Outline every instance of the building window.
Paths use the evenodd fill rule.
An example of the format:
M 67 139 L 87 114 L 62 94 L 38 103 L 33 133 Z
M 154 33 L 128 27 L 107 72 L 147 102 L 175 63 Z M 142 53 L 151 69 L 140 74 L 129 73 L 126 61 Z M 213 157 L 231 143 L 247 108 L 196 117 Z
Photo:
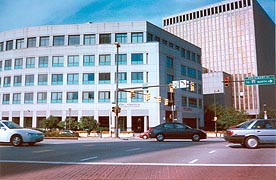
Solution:
M 42 56 L 44 57 L 39 57 L 39 62 L 38 67 L 48 67 L 48 56 Z
M 143 43 L 143 33 L 142 32 L 138 32 L 136 33 L 131 33 L 131 42 L 134 43 Z
M 91 45 L 96 44 L 96 39 L 95 34 L 87 34 L 85 35 L 84 36 L 84 45 Z
M 127 55 L 125 54 L 118 54 L 118 64 L 121 65 L 126 65 L 127 63 Z M 115 57 L 115 65 L 117 62 L 117 54 Z
M 64 46 L 65 42 L 64 39 L 65 41 L 65 37 L 63 36 L 54 36 L 53 39 L 53 46 Z
M 143 92 L 144 91 L 135 91 L 135 95 L 132 99 L 131 97 L 131 102 L 143 102 L 144 101 Z
M 12 50 L 13 48 L 13 40 L 9 40 L 11 41 L 7 41 L 6 44 L 6 50 L 9 51 L 7 50 Z
M 192 68 L 188 67 L 188 76 L 194 78 L 196 78 L 196 70 Z
M 202 80 L 202 72 L 201 71 L 197 71 L 197 78 L 198 80 Z
M 34 75 L 26 75 L 25 78 L 25 86 L 33 86 L 34 84 Z
M 68 56 L 68 60 L 67 64 L 68 62 L 67 66 L 71 67 L 72 66 L 79 66 L 79 56 L 75 55 L 73 56 Z
M 68 40 L 68 45 L 80 45 L 80 35 L 69 35 Z
M 118 75 L 118 82 L 121 83 L 127 83 L 127 72 L 119 72 Z M 115 78 L 116 80 L 116 77 Z
M 28 38 L 27 41 L 27 46 L 28 48 L 32 47 L 36 47 L 36 37 L 31 37 L 33 38 Z
M 108 91 L 99 91 L 98 98 L 99 96 L 99 100 L 97 101 L 102 102 L 110 102 L 110 92 Z
M 183 65 L 181 65 L 181 75 L 182 75 L 186 76 L 187 74 L 187 67 Z
M 0 71 L 2 71 L 2 61 L 0 61 Z
M 173 70 L 173 58 L 169 57 L 166 57 L 166 64 L 167 68 L 172 68 Z
M 26 59 L 26 68 L 35 68 L 35 57 L 29 57 L 27 58 Z
M 52 92 L 51 95 L 51 103 L 62 103 L 62 92 Z
M 11 70 L 12 64 L 12 60 L 5 60 L 4 70 Z
M 143 54 L 141 53 L 137 53 L 135 54 L 131 54 L 131 64 L 143 64 Z
M 83 92 L 82 95 L 82 102 L 86 103 L 87 102 L 94 102 L 94 92 L 92 91 L 89 92 L 88 90 L 87 92 Z
M 198 55 L 197 56 L 196 62 L 199 64 L 201 64 L 201 57 L 202 56 Z
M 16 49 L 20 49 L 24 48 L 24 39 L 17 39 L 16 42 Z
M 95 56 L 93 55 L 84 55 L 83 58 L 83 66 L 94 66 L 95 64 Z
M 117 42 L 121 44 L 127 43 L 127 33 L 118 33 L 116 34 L 115 35 L 115 42 Z
M 94 73 L 84 73 L 83 76 L 83 84 L 94 84 Z
M 67 84 L 78 84 L 79 82 L 79 74 L 75 73 L 76 74 L 67 74 Z
M 52 74 L 52 85 L 62 85 L 63 83 L 63 74 Z
M 67 103 L 77 103 L 78 101 L 78 92 L 67 92 Z
M 22 76 L 20 75 L 18 76 L 14 76 L 14 86 L 21 86 L 22 84 Z
M 147 33 L 147 42 L 152 42 L 153 40 L 153 36 L 154 38 L 153 34 L 149 33 Z
M 47 103 L 47 92 L 38 92 L 37 95 L 37 103 Z
M 110 73 L 99 73 L 99 83 L 102 84 L 110 84 Z
M 118 93 L 118 102 L 127 102 L 127 94 L 129 93 L 120 91 Z
M 191 58 L 190 59 L 190 54 L 191 54 L 189 50 L 187 50 L 186 53 L 186 58 L 190 60 Z
M 13 96 L 13 104 L 21 104 L 21 93 L 14 93 Z
M 194 61 L 195 61 L 195 53 L 192 52 L 191 56 L 191 60 Z
M 52 57 L 52 66 L 55 67 L 63 67 L 64 65 L 64 57 L 62 56 L 56 56 Z
M 49 36 L 43 36 L 45 37 L 40 37 L 39 47 L 40 46 L 41 47 L 45 47 L 49 46 Z
M 48 83 L 48 75 L 46 74 L 39 74 L 38 77 L 38 85 L 47 85 Z
M 166 78 L 167 84 L 172 83 L 173 79 L 174 81 L 174 76 L 170 74 L 167 74 Z
M 23 67 L 23 58 L 18 58 L 20 59 L 15 59 L 14 65 L 14 69 L 22 69 Z
M 3 94 L 3 97 L 2 104 L 10 104 L 10 94 Z
M 99 37 L 99 44 L 111 44 L 111 34 L 100 34 Z
M 33 93 L 25 93 L 24 96 L 24 104 L 32 104 L 33 102 Z
M 195 98 L 188 98 L 188 106 L 191 107 L 197 108 L 197 99 Z
M 9 75 L 8 77 L 4 77 L 4 82 L 3 87 L 10 87 L 11 82 L 11 78 Z
M 131 75 L 131 82 L 134 83 L 143 83 L 143 72 L 132 72 Z
M 110 65 L 111 63 L 111 55 L 109 54 L 105 54 L 107 55 L 99 55 L 99 65 Z
M 4 51 L 4 42 L 0 42 L 0 52 L 3 51 Z

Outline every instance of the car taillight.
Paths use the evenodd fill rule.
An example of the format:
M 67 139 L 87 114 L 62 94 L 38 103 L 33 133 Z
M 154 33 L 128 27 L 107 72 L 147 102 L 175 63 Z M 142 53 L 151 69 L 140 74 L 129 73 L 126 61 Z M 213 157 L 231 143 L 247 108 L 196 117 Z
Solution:
M 232 131 L 227 131 L 227 134 L 231 136 L 235 133 Z

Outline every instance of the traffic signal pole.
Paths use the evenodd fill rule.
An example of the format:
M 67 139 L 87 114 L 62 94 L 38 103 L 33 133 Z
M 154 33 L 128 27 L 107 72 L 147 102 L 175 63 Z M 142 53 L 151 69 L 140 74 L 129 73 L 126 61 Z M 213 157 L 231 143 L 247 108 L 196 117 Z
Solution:
M 117 48 L 116 61 L 116 90 L 115 105 L 116 103 L 115 108 L 115 115 L 116 113 L 115 120 L 115 138 L 118 138 L 119 137 L 118 132 L 118 123 L 119 115 L 118 117 L 119 111 L 118 98 L 119 90 L 118 86 L 119 82 L 118 78 L 119 62 L 118 63 L 119 59 L 119 52 L 120 44 L 117 42 L 115 42 L 116 48 Z

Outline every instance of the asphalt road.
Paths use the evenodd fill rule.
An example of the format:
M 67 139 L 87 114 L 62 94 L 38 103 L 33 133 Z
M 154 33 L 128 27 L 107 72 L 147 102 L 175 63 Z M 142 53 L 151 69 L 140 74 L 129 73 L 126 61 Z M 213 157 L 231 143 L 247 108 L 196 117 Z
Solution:
M 156 140 L 141 140 L 133 139 L 129 140 L 111 139 L 75 140 L 46 140 L 34 146 L 13 147 L 5 144 L 0 144 L 0 171 L 1 179 L 88 179 L 251 179 L 274 179 L 276 176 L 276 147 L 273 145 L 266 145 L 252 150 L 243 148 L 239 145 L 229 144 L 222 139 L 218 138 L 214 138 L 198 142 L 193 142 L 189 140 L 167 140 L 164 142 L 156 142 Z

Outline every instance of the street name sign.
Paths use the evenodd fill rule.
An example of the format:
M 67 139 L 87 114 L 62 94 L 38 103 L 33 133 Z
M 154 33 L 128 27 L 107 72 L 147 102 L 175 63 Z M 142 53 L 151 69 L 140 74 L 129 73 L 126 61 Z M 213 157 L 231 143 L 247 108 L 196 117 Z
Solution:
M 268 75 L 266 76 L 259 76 L 245 77 L 244 81 L 245 85 L 270 85 L 275 84 L 275 79 L 274 75 Z

